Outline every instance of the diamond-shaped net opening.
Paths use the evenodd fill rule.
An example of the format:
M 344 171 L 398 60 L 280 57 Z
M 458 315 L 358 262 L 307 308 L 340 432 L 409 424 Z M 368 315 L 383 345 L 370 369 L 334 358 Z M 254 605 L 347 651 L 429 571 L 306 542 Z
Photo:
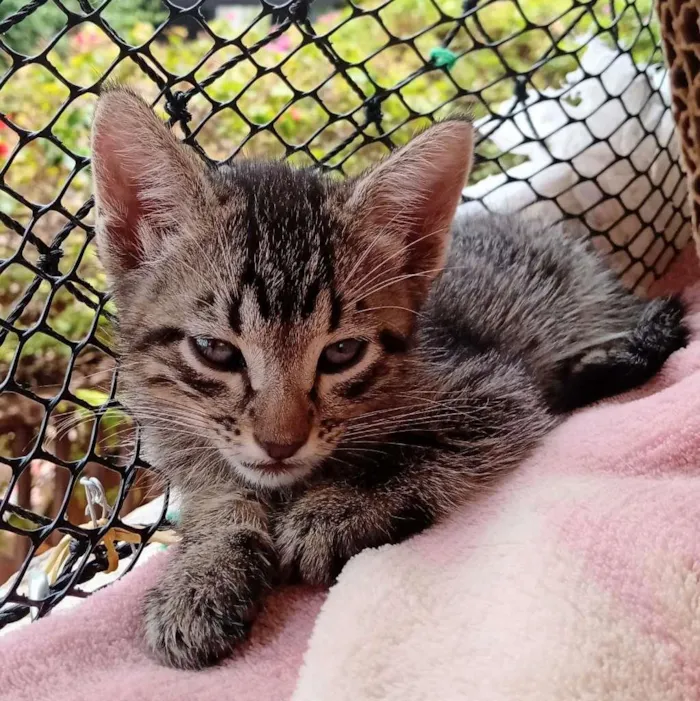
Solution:
M 99 573 L 130 568 L 164 520 L 167 499 L 147 519 L 131 512 L 157 495 L 155 479 L 139 456 L 138 429 L 117 402 L 118 368 L 111 350 L 113 314 L 94 250 L 89 172 L 89 128 L 99 86 L 107 79 L 125 82 L 145 96 L 182 139 L 212 160 L 224 160 L 238 153 L 265 158 L 287 157 L 294 163 L 354 174 L 407 140 L 417 129 L 457 108 L 473 114 L 477 130 L 476 164 L 463 198 L 466 211 L 535 208 L 546 220 L 573 219 L 586 228 L 628 284 L 641 290 L 661 274 L 689 239 L 690 227 L 658 31 L 651 0 L 380 0 L 263 2 L 254 7 L 199 0 L 1 0 L 0 11 L 0 628 L 32 614 L 42 616 L 65 597 L 84 597 Z M 104 495 L 104 513 L 89 512 L 96 496 Z

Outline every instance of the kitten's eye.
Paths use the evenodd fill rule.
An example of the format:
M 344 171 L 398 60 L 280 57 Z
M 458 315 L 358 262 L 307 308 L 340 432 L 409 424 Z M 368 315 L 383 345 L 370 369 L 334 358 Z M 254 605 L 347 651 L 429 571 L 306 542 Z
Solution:
M 327 346 L 321 354 L 318 364 L 318 371 L 327 374 L 337 373 L 357 363 L 363 356 L 367 346 L 367 342 L 360 339 L 345 339 Z
M 240 350 L 235 346 L 225 341 L 210 338 L 200 337 L 190 338 L 190 344 L 194 351 L 204 363 L 215 369 L 233 372 L 238 372 L 243 370 L 246 366 L 245 358 Z

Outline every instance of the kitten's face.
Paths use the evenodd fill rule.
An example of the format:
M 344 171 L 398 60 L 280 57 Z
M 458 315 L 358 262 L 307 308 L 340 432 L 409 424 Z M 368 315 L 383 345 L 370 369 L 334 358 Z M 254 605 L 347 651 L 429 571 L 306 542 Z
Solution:
M 466 164 L 447 193 L 403 199 L 420 165 L 430 175 L 426 153 L 390 166 L 395 156 L 360 181 L 342 183 L 311 171 L 297 171 L 280 164 L 244 163 L 209 171 L 196 161 L 132 94 L 117 90 L 100 99 L 111 103 L 103 114 L 116 114 L 114 121 L 98 112 L 94 136 L 99 251 L 112 278 L 119 313 L 125 401 L 157 442 L 148 446 L 147 456 L 165 470 L 176 462 L 188 469 L 228 471 L 248 485 L 269 488 L 287 485 L 309 474 L 323 459 L 344 460 L 355 439 L 379 437 L 378 421 L 386 409 L 407 403 L 412 368 L 411 337 L 417 312 L 445 255 L 447 229 L 465 176 Z M 469 127 L 462 122 L 452 123 L 467 152 L 460 160 L 469 163 Z M 131 134 L 122 134 L 124 115 L 135 117 Z M 138 149 L 133 129 L 145 129 Z M 154 151 L 146 158 L 143 147 L 155 141 Z M 123 158 L 131 138 L 134 149 L 128 159 Z M 433 148 L 433 159 L 448 152 Z
M 230 467 L 248 482 L 271 486 L 290 482 L 308 473 L 320 460 L 331 454 L 346 430 L 357 418 L 400 398 L 394 395 L 406 370 L 408 345 L 414 319 L 415 291 L 410 278 L 401 284 L 381 286 L 404 274 L 400 260 L 379 241 L 374 244 L 364 231 L 355 229 L 342 210 L 347 191 L 312 174 L 274 164 L 215 172 L 209 177 L 218 195 L 216 207 L 200 212 L 194 227 L 183 221 L 178 244 L 159 265 L 138 274 L 134 289 L 117 291 L 125 370 L 123 378 L 129 405 L 145 423 L 173 420 L 176 431 L 194 430 L 203 441 L 215 447 Z

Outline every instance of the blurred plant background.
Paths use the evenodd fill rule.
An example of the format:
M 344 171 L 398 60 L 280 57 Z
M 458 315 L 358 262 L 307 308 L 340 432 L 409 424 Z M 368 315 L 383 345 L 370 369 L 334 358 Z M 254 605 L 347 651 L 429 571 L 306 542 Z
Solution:
M 299 165 L 317 164 L 354 174 L 386 153 L 388 143 L 402 144 L 432 116 L 460 105 L 478 117 L 497 110 L 516 91 L 515 73 L 528 73 L 529 86 L 542 91 L 560 86 L 594 34 L 630 53 L 641 67 L 661 61 L 656 25 L 651 21 L 652 1 L 499 0 L 463 3 L 458 0 L 354 0 L 313 14 L 311 23 L 316 37 L 294 25 L 264 42 L 273 28 L 273 17 L 257 7 L 229 6 L 205 25 L 183 26 L 172 3 L 148 0 L 48 0 L 0 35 L 0 230 L 0 318 L 12 323 L 0 329 L 0 378 L 13 378 L 42 398 L 70 395 L 45 418 L 42 406 L 11 391 L 0 392 L 0 456 L 32 455 L 38 439 L 49 442 L 51 453 L 69 461 L 85 460 L 85 470 L 99 475 L 113 500 L 120 476 L 102 464 L 86 459 L 93 437 L 98 441 L 94 453 L 128 461 L 133 427 L 115 410 L 102 412 L 99 422 L 88 408 L 103 406 L 110 398 L 115 362 L 105 349 L 110 347 L 110 308 L 101 302 L 107 284 L 90 241 L 91 214 L 84 206 L 90 195 L 89 131 L 98 86 L 105 77 L 127 83 L 155 104 L 165 119 L 164 98 L 143 69 L 157 73 L 176 90 L 202 89 L 188 102 L 193 136 L 212 159 L 224 159 L 237 152 L 256 157 L 288 157 Z M 67 502 L 69 521 L 83 522 L 84 493 L 65 494 L 68 472 L 45 459 L 36 459 L 16 486 L 13 501 L 52 516 Z M 487 139 L 479 145 L 475 180 L 513 165 L 513 156 L 497 153 Z M 36 274 L 42 253 L 37 241 L 49 244 L 62 240 L 57 281 L 53 285 Z M 0 583 L 24 553 L 6 532 L 0 533 Z M 383 138 L 374 124 L 365 125 L 367 97 L 381 95 Z M 5 20 L 30 4 L 27 0 L 0 0 L 0 33 Z M 134 488 L 127 508 L 141 502 L 152 488 L 146 475 Z M 0 497 L 7 488 L 10 472 L 0 463 Z M 323 48 L 329 45 L 343 63 L 338 71 Z M 451 54 L 438 51 L 447 38 Z

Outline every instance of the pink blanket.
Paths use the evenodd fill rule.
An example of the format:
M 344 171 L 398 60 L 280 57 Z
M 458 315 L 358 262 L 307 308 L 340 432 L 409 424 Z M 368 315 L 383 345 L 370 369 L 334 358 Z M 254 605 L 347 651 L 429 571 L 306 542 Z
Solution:
M 136 602 L 144 587 L 158 577 L 162 556 L 67 614 L 58 614 L 0 640 L 0 700 L 16 701 L 147 700 L 160 701 L 229 698 L 239 701 L 409 701 L 465 699 L 483 701 L 700 700 L 700 286 L 687 292 L 695 341 L 670 359 L 660 376 L 643 390 L 578 413 L 556 430 L 535 456 L 494 490 L 444 524 L 404 544 L 363 553 L 349 564 L 330 593 L 294 590 L 273 597 L 248 646 L 221 667 L 198 673 L 162 669 L 145 658 L 136 635 Z

